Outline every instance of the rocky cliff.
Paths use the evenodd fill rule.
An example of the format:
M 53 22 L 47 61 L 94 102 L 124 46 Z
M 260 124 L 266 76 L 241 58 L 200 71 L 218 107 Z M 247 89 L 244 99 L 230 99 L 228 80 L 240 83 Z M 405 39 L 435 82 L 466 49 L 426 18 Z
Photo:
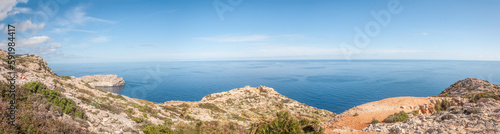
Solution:
M 5 127 L 1 132 L 6 133 L 53 133 L 62 131 L 66 133 L 148 133 L 152 132 L 179 133 L 247 133 L 260 124 L 278 119 L 279 112 L 285 111 L 291 115 L 286 118 L 301 120 L 300 125 L 312 128 L 310 132 L 321 131 L 318 123 L 333 118 L 336 114 L 326 110 L 318 109 L 296 101 L 282 95 L 271 88 L 262 86 L 258 87 L 243 87 L 220 93 L 216 93 L 206 96 L 199 101 L 192 102 L 182 101 L 170 101 L 162 103 L 155 103 L 144 100 L 131 98 L 102 90 L 98 86 L 116 86 L 125 85 L 123 79 L 115 75 L 106 75 L 86 76 L 79 78 L 67 76 L 59 76 L 53 72 L 41 57 L 34 55 L 25 55 L 15 58 L 19 61 L 16 67 L 19 92 L 24 97 L 18 102 L 27 104 L 19 108 L 20 116 L 30 117 L 34 119 L 26 120 L 18 116 L 17 124 L 21 127 L 13 128 L 5 125 L 7 117 L 8 96 L 0 96 L 0 121 L 0 126 Z M 0 73 L 0 81 L 2 92 L 8 92 L 5 77 L 7 73 L 6 51 L 1 50 Z M 31 128 L 33 124 L 39 124 L 37 128 Z M 42 123 L 37 119 L 48 119 Z
M 346 111 L 321 125 L 327 129 L 326 133 L 417 133 L 428 133 L 432 134 L 451 133 L 500 133 L 500 96 L 499 92 L 500 86 L 475 78 L 466 78 L 468 79 L 458 81 L 447 88 L 437 97 L 400 97 L 390 98 L 379 101 L 367 103 L 353 108 Z M 402 111 L 405 113 L 406 117 L 400 122 L 387 122 L 386 119 Z M 403 116 L 398 116 L 398 118 L 403 118 Z

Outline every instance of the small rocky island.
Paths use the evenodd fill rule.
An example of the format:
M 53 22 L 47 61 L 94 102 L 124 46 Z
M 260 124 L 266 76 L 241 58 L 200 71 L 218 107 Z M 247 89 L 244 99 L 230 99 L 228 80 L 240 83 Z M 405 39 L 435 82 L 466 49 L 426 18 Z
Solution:
M 35 55 L 24 55 L 16 57 L 17 63 L 16 69 L 18 78 L 16 82 L 18 94 L 16 103 L 18 104 L 15 126 L 7 124 L 9 117 L 8 110 L 10 98 L 7 93 L 9 89 L 6 79 L 8 66 L 7 53 L 1 49 L 0 54 L 0 93 L 0 133 L 148 133 L 268 133 L 272 132 L 295 133 L 500 133 L 500 86 L 474 78 L 469 78 L 457 82 L 444 90 L 439 96 L 423 97 L 396 97 L 368 103 L 354 107 L 338 115 L 329 111 L 312 107 L 289 98 L 280 94 L 270 87 L 244 87 L 234 89 L 224 92 L 207 95 L 198 101 L 169 101 L 162 103 L 156 103 L 144 100 L 132 98 L 103 90 L 96 87 L 105 86 L 123 86 L 125 81 L 116 75 L 105 75 L 85 76 L 78 78 L 58 75 L 51 70 L 43 58 Z
M 85 76 L 78 78 L 76 78 L 77 81 L 80 80 L 84 82 L 84 83 L 88 83 L 92 88 L 99 87 L 107 87 L 124 86 L 125 84 L 125 80 L 124 82 L 123 78 L 116 76 L 118 75 L 109 74 L 107 75 L 99 75 L 89 76 Z

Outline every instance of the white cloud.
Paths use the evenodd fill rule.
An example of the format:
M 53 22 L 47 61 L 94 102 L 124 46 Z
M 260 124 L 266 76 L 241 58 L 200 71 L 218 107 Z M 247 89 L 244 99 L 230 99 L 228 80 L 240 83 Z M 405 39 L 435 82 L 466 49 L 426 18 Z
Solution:
M 30 19 L 27 20 L 20 23 L 16 26 L 16 31 L 23 32 L 27 31 L 32 30 L 32 32 L 37 32 L 35 31 L 42 30 L 44 28 L 45 24 L 43 23 L 37 25 L 37 24 L 32 23 Z
M 99 43 L 103 43 L 109 41 L 109 38 L 104 36 L 92 35 L 90 36 L 92 37 L 91 40 L 92 42 Z
M 62 46 L 60 43 L 51 43 L 53 44 L 48 44 L 43 46 L 38 49 L 44 54 L 49 54 L 47 53 L 58 51 L 56 50 Z
M 21 13 L 25 11 L 29 11 L 29 9 L 25 8 L 20 8 L 14 7 L 19 3 L 26 3 L 29 1 L 25 0 L 2 0 L 0 6 L 0 21 L 1 21 L 6 18 L 6 17 L 10 15 L 14 15 L 18 13 Z
M 13 15 L 21 13 L 30 13 L 31 11 L 31 9 L 30 8 L 22 7 L 13 7 L 13 9 L 7 14 L 11 16 Z
M 59 21 L 59 24 L 63 25 L 70 26 L 73 24 L 80 25 L 84 25 L 88 22 L 97 22 L 112 23 L 116 23 L 116 22 L 109 20 L 102 19 L 88 16 L 87 17 L 86 12 L 83 11 L 85 7 L 86 6 L 77 6 L 72 10 L 68 11 L 65 15 L 66 18 Z
M 4 25 L 6 24 L 2 23 L 0 25 L 0 31 L 6 26 Z
M 265 41 L 271 39 L 271 37 L 270 36 L 260 35 L 249 35 L 247 36 L 224 36 L 212 37 L 208 37 L 194 38 L 196 39 L 205 41 L 218 42 L 250 42 L 261 41 Z
M 425 32 L 421 34 L 424 36 L 428 35 L 428 33 L 425 33 Z
M 55 40 L 47 36 L 35 36 L 33 37 L 20 40 L 17 44 L 16 42 L 16 46 L 23 47 L 31 47 L 40 45 L 44 43 L 55 41 Z

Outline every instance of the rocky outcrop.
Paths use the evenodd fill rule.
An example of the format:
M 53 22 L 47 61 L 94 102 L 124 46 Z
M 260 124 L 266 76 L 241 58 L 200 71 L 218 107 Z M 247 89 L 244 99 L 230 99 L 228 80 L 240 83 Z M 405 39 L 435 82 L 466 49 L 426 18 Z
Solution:
M 117 75 L 109 74 L 107 75 L 99 75 L 89 76 L 85 76 L 78 78 L 76 78 L 77 81 L 80 80 L 84 82 L 84 83 L 88 83 L 91 87 L 95 88 L 97 86 L 103 86 L 107 87 L 112 86 L 121 86 L 125 85 L 125 82 L 122 77 L 118 77 Z
M 454 96 L 464 96 L 472 94 L 483 93 L 490 92 L 488 93 L 500 94 L 500 87 L 499 85 L 495 85 L 486 81 L 475 78 L 467 78 L 464 80 L 460 80 L 444 90 L 440 95 L 441 96 L 445 96 L 449 95 Z
M 498 93 L 498 86 L 485 81 L 474 78 L 467 78 L 467 79 L 459 81 L 444 90 L 440 96 L 456 96 L 454 97 L 447 97 L 441 100 L 449 101 L 451 106 L 440 112 L 438 112 L 432 108 L 435 111 L 430 114 L 421 114 L 418 116 L 410 118 L 403 122 L 395 123 L 383 123 L 371 125 L 361 130 L 365 132 L 392 133 L 431 133 L 429 134 L 439 133 L 500 133 L 500 97 Z M 430 106 L 433 107 L 438 104 L 434 100 Z M 435 97 L 439 99 L 444 97 Z
M 489 98 L 481 98 L 477 104 L 471 103 L 467 103 L 464 105 L 450 107 L 447 111 L 431 114 L 433 115 L 420 115 L 406 120 L 406 121 L 398 123 L 387 123 L 371 125 L 361 130 L 367 132 L 390 133 L 428 133 L 432 134 L 451 133 L 500 133 L 500 101 Z
M 24 55 L 17 59 L 21 61 L 16 68 L 18 80 L 15 83 L 21 85 L 30 82 L 38 81 L 42 83 L 49 89 L 59 92 L 65 97 L 74 101 L 76 106 L 84 111 L 85 119 L 82 121 L 63 113 L 60 120 L 70 124 L 78 124 L 78 127 L 91 133 L 142 133 L 141 128 L 143 126 L 152 124 L 157 125 L 165 124 L 174 130 L 185 130 L 194 129 L 197 125 L 202 124 L 210 125 L 219 124 L 219 127 L 213 125 L 213 128 L 226 127 L 228 130 L 242 132 L 249 129 L 252 124 L 267 121 L 274 118 L 276 113 L 282 111 L 288 111 L 292 117 L 299 119 L 308 119 L 311 121 L 324 121 L 334 117 L 336 114 L 323 109 L 315 108 L 291 99 L 280 94 L 273 89 L 265 86 L 255 87 L 246 87 L 234 89 L 226 92 L 210 94 L 200 99 L 201 101 L 190 102 L 184 101 L 170 101 L 163 103 L 155 103 L 144 100 L 135 99 L 109 92 L 95 87 L 98 86 L 121 86 L 125 84 L 124 80 L 116 75 L 104 75 L 86 76 L 78 78 L 63 76 L 59 76 L 52 72 L 45 61 L 40 57 L 33 55 Z M 7 65 L 5 57 L 0 57 L 0 75 L 5 76 L 7 72 L 6 69 Z M 224 133 L 215 130 L 220 130 L 214 128 L 214 133 Z M 187 134 L 194 131 L 181 131 Z M 6 82 L 5 78 L 0 80 Z

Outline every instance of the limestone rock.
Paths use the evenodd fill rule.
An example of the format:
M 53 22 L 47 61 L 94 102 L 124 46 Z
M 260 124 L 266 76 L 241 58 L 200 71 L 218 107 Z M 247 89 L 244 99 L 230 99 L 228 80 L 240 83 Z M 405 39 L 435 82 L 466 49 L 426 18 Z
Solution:
M 109 74 L 107 75 L 99 75 L 89 76 L 85 76 L 78 78 L 75 79 L 78 81 L 82 81 L 89 84 L 90 86 L 94 88 L 97 86 L 108 86 L 106 87 L 115 86 L 121 86 L 125 85 L 125 82 L 122 77 L 118 77 L 117 75 Z

